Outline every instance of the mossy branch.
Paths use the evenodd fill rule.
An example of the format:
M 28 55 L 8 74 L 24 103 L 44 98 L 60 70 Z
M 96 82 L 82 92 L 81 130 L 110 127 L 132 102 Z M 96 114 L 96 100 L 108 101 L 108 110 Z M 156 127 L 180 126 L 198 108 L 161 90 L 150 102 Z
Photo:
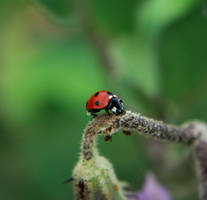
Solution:
M 120 130 L 124 132 L 131 132 L 149 136 L 161 140 L 165 140 L 171 142 L 177 142 L 185 144 L 193 148 L 195 159 L 197 163 L 198 175 L 200 183 L 200 192 L 202 200 L 207 200 L 207 128 L 206 124 L 198 121 L 191 121 L 180 126 L 169 125 L 163 122 L 154 120 L 136 113 L 132 113 L 130 110 L 120 115 L 106 114 L 101 115 L 95 118 L 89 123 L 84 132 L 83 137 L 80 160 L 73 171 L 74 187 L 76 199 L 127 199 L 127 194 L 123 189 L 123 185 L 117 178 L 110 163 L 105 158 L 100 156 L 96 148 L 96 135 L 105 135 L 105 140 L 109 140 L 113 134 Z

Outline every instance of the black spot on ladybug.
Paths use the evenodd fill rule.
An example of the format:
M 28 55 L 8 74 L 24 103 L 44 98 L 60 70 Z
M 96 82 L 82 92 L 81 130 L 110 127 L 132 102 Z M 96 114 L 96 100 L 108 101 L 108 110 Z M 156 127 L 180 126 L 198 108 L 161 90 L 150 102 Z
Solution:
M 95 104 L 98 105 L 99 105 L 99 101 L 95 101 Z
M 88 104 L 88 100 L 86 103 L 86 107 Z
M 114 95 L 112 93 L 108 91 L 107 94 L 110 95 Z
M 99 92 L 96 92 L 94 95 L 95 97 L 99 95 Z

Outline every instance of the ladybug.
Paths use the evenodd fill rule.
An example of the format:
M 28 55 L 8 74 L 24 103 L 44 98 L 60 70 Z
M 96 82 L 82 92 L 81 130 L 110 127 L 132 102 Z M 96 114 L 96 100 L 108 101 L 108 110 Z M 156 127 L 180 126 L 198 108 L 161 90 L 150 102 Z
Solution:
M 90 97 L 86 104 L 86 109 L 89 113 L 95 117 L 98 115 L 94 113 L 96 113 L 103 109 L 108 113 L 109 113 L 109 110 L 113 111 L 111 112 L 117 115 L 123 112 L 123 101 L 116 95 L 108 91 L 106 91 L 102 90 L 97 92 Z

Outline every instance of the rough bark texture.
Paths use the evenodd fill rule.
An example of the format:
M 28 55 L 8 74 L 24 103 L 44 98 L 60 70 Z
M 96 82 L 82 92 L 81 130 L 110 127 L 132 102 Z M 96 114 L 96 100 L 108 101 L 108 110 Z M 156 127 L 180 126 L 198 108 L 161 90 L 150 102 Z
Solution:
M 197 166 L 198 176 L 200 183 L 200 192 L 201 198 L 202 200 L 206 200 L 207 198 L 207 142 L 200 142 L 196 145 L 195 146 L 195 155 L 197 162 Z
M 143 116 L 139 113 L 134 113 L 130 111 L 127 111 L 119 115 L 107 114 L 101 115 L 95 118 L 89 123 L 84 132 L 83 137 L 80 160 L 74 170 L 73 177 L 75 178 L 74 185 L 76 199 L 98 199 L 97 194 L 102 194 L 99 199 L 114 199 L 118 200 L 127 199 L 120 182 L 117 178 L 110 163 L 103 157 L 101 157 L 96 149 L 96 136 L 101 134 L 105 136 L 106 141 L 110 140 L 113 134 L 120 130 L 122 130 L 125 134 L 130 135 L 129 133 L 139 134 L 149 136 L 161 140 L 165 140 L 169 142 L 179 142 L 192 147 L 195 154 L 195 159 L 197 163 L 197 168 L 200 185 L 200 190 L 201 200 L 207 200 L 207 128 L 206 124 L 198 121 L 191 121 L 180 126 L 171 125 Z M 118 190 L 112 189 L 114 188 L 118 188 Z

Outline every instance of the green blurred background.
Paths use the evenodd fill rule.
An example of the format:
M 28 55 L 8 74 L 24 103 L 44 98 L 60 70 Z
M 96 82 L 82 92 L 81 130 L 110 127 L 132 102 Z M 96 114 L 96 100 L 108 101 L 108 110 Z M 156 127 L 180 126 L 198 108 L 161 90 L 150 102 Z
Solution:
M 79 156 L 82 132 L 91 117 L 86 116 L 85 104 L 90 95 L 99 90 L 105 89 L 115 93 L 124 100 L 126 108 L 162 120 L 178 124 L 190 119 L 195 119 L 207 120 L 207 91 L 207 19 L 202 1 L 192 0 L 128 0 L 88 0 L 84 1 L 76 0 L 0 0 L 0 93 L 1 99 L 0 114 L 0 196 L 2 200 L 46 199 L 54 200 L 73 199 L 72 184 L 62 185 L 63 181 L 71 176 L 71 172 Z M 129 137 L 119 134 L 114 136 L 112 142 L 104 142 L 102 137 L 99 138 L 99 151 L 112 162 L 119 178 L 129 182 L 134 191 L 143 186 L 145 176 L 148 171 L 153 171 L 161 182 L 169 188 L 175 200 L 198 200 L 194 165 L 191 154 L 185 146 L 160 142 L 133 135 Z

